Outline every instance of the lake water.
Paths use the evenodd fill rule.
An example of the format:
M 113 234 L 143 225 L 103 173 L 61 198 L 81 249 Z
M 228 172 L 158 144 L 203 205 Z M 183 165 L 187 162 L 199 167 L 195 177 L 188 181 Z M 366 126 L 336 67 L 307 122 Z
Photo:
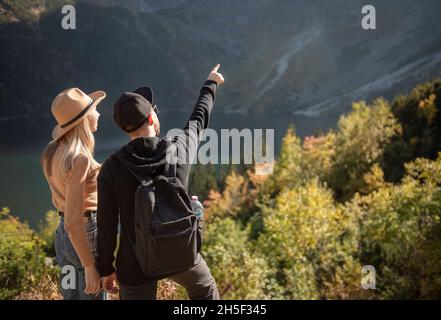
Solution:
M 49 141 L 51 129 L 55 122 L 50 119 L 31 120 L 26 119 L 0 120 L 0 207 L 6 206 L 10 208 L 13 215 L 19 216 L 22 220 L 27 221 L 32 227 L 36 227 L 47 211 L 53 209 L 49 188 L 40 168 L 40 154 L 45 145 Z M 324 118 L 314 118 L 292 115 L 258 115 L 236 114 L 219 114 L 213 113 L 210 122 L 210 127 L 216 130 L 220 134 L 220 129 L 244 128 L 257 129 L 275 129 L 275 144 L 276 156 L 280 147 L 280 143 L 289 125 L 294 124 L 298 135 L 302 137 L 326 130 L 335 123 L 336 119 Z M 113 123 L 109 114 L 104 114 L 100 119 L 100 127 L 96 135 L 96 158 L 101 162 L 128 141 L 126 137 Z M 176 112 L 165 112 L 160 114 L 161 129 L 164 134 L 171 128 L 182 128 L 188 118 L 188 114 Z

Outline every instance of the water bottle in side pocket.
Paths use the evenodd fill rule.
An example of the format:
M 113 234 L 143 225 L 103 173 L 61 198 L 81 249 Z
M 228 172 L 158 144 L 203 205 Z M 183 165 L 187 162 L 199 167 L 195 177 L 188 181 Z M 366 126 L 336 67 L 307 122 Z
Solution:
M 197 218 L 202 219 L 203 217 L 204 209 L 202 203 L 199 201 L 197 196 L 193 195 L 191 198 L 191 203 L 193 211 L 197 217 Z

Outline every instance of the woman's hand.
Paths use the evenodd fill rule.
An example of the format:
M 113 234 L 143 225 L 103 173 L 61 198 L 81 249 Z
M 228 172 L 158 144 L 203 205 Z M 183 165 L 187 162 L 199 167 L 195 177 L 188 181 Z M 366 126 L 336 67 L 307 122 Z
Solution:
M 217 72 L 220 66 L 220 64 L 217 64 L 213 69 L 209 75 L 207 79 L 208 80 L 215 81 L 218 85 L 222 85 L 225 81 L 223 76 L 222 74 Z
M 84 291 L 87 294 L 98 294 L 101 290 L 101 286 L 100 277 L 94 265 L 90 265 L 90 266 L 85 267 L 85 275 L 86 287 Z

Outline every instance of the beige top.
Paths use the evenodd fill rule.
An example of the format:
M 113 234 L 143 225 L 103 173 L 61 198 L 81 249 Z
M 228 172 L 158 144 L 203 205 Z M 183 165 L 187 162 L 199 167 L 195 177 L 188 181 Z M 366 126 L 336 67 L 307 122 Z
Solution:
M 97 177 L 99 170 L 90 171 L 90 161 L 86 156 L 80 155 L 75 159 L 73 168 L 67 174 L 63 174 L 62 165 L 62 155 L 65 148 L 60 144 L 55 152 L 52 160 L 51 175 L 49 176 L 44 172 L 52 193 L 52 200 L 53 204 L 57 210 L 64 212 L 64 227 L 70 238 L 84 268 L 85 267 L 94 264 L 95 260 L 86 236 L 84 225 L 84 211 L 97 211 Z

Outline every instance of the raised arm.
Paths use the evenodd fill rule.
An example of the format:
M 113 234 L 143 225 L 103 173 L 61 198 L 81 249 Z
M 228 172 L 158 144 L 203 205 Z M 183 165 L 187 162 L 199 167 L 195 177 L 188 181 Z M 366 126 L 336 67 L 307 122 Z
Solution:
M 214 105 L 216 92 L 219 85 L 223 84 L 225 82 L 223 75 L 218 72 L 220 66 L 218 63 L 211 71 L 201 90 L 196 104 L 190 117 L 181 133 L 173 138 L 178 150 L 178 160 L 180 164 L 185 164 L 190 165 L 196 153 L 198 145 L 202 137 L 203 130 L 207 129 L 209 124 L 210 114 Z
M 205 83 L 200 92 L 197 102 L 191 115 L 184 129 L 187 136 L 192 129 L 193 124 L 199 137 L 200 132 L 208 127 L 209 119 L 211 111 L 214 105 L 215 97 L 218 86 L 224 83 L 224 79 L 221 73 L 217 73 L 220 66 L 218 63 L 211 71 Z

